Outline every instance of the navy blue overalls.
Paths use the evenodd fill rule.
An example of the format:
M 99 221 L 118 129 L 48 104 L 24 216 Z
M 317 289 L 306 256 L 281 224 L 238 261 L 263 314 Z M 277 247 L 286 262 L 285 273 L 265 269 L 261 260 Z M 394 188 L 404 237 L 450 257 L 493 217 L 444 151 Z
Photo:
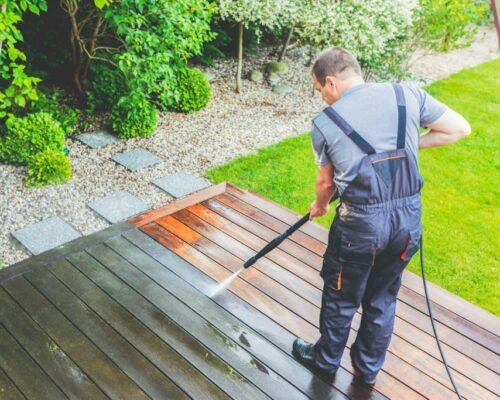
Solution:
M 314 346 L 313 360 L 315 365 L 331 373 L 337 370 L 349 335 L 352 319 L 361 304 L 363 312 L 357 336 L 351 347 L 351 357 L 355 367 L 363 376 L 365 382 L 372 383 L 383 364 L 393 329 L 397 294 L 401 285 L 401 276 L 410 259 L 418 251 L 421 234 L 421 198 L 420 193 L 423 183 L 415 156 L 405 149 L 406 125 L 406 106 L 402 87 L 394 83 L 398 115 L 397 150 L 377 153 L 331 106 L 322 111 L 358 146 L 368 155 L 361 159 L 356 177 L 342 193 L 335 217 L 329 232 L 328 245 L 324 257 L 321 275 L 324 281 L 320 319 L 321 337 Z

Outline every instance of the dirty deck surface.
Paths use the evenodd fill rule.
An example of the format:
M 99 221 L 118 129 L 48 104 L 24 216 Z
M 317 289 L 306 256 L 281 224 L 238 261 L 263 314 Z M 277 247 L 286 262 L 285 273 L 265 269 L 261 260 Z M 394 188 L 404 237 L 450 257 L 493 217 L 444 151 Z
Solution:
M 290 353 L 296 335 L 313 342 L 317 339 L 322 283 L 319 273 L 327 240 L 327 230 L 310 222 L 253 267 L 243 272 L 223 291 L 209 298 L 218 283 L 240 269 L 244 261 L 300 217 L 266 198 L 222 183 L 86 237 L 79 239 L 0 271 L 0 399 L 147 399 L 341 399 L 451 399 L 455 398 L 438 353 L 427 314 L 420 278 L 407 272 L 400 293 L 394 334 L 384 367 L 378 377 L 376 390 L 370 391 L 354 382 L 347 350 L 335 378 L 315 374 L 294 360 Z M 500 319 L 431 284 L 431 293 L 437 325 L 448 360 L 463 396 L 468 399 L 497 399 L 500 392 Z M 359 312 L 354 319 L 348 348 L 354 339 L 360 320 Z

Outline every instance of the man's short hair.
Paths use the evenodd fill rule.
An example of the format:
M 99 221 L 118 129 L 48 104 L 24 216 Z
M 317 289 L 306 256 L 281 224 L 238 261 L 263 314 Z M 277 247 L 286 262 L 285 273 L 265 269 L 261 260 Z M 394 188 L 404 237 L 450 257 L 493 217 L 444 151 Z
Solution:
M 313 66 L 312 71 L 319 83 L 324 87 L 326 80 L 326 76 L 335 76 L 341 79 L 349 77 L 351 75 L 357 75 L 361 76 L 361 67 L 353 54 L 343 48 L 337 47 L 332 47 L 322 52 L 315 61 Z

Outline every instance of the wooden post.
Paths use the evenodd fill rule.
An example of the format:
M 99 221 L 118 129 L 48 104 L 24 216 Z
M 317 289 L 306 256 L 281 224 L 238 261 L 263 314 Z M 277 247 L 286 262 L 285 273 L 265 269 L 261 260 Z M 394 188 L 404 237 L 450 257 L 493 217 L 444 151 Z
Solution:
M 496 0 L 491 0 L 491 6 L 494 18 L 494 21 L 496 29 L 499 46 L 500 49 L 500 20 L 499 15 L 498 8 L 496 4 Z

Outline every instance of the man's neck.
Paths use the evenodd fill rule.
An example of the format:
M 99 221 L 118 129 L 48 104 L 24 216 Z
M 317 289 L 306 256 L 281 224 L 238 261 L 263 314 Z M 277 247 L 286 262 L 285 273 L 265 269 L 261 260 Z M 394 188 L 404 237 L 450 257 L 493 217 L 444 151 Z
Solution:
M 341 96 L 348 90 L 356 86 L 358 86 L 365 83 L 364 79 L 360 76 L 355 76 L 342 81 L 342 87 L 340 91 L 340 96 Z

